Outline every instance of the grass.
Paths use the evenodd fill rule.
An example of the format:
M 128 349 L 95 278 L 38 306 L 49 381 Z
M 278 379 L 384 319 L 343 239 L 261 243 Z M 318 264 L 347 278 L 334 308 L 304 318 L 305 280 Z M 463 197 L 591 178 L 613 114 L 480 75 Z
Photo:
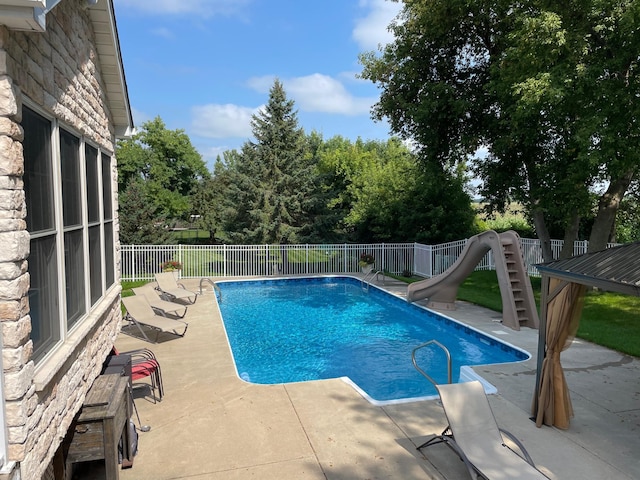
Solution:
M 640 322 L 637 315 L 640 310 L 640 298 L 616 293 L 596 291 L 589 291 L 586 296 L 577 337 L 632 356 L 640 357 Z M 472 273 L 460 287 L 458 293 L 458 298 L 496 311 L 502 312 L 502 305 L 499 288 L 495 271 L 477 271 Z M 539 309 L 541 283 L 540 278 L 531 277 L 531 281 L 534 294 Z
M 630 355 L 640 357 L 640 321 L 638 321 L 638 313 L 640 309 L 640 298 L 621 294 L 606 292 L 591 292 L 586 298 L 583 314 L 577 336 L 581 338 Z
M 140 280 L 138 281 L 121 281 L 122 290 L 121 297 L 126 297 L 134 295 L 132 288 L 136 288 L 144 285 L 150 281 L 148 280 Z

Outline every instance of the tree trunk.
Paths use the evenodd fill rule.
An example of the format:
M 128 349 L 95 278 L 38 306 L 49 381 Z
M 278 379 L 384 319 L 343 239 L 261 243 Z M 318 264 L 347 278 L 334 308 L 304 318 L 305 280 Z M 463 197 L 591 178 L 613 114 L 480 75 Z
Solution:
M 545 262 L 549 262 L 553 260 L 553 252 L 551 246 L 551 240 L 544 218 L 544 214 L 542 210 L 538 209 L 534 209 L 532 214 L 534 225 L 537 235 L 541 245 L 543 261 Z
M 590 235 L 588 249 L 589 252 L 602 250 L 606 248 L 608 242 L 615 223 L 616 216 L 620 203 L 629 187 L 637 171 L 637 167 L 633 166 L 616 179 L 612 180 L 603 196 L 599 199 L 598 210 Z
M 573 214 L 567 223 L 567 227 L 565 229 L 565 233 L 563 241 L 563 245 L 562 249 L 560 253 L 560 259 L 565 259 L 573 256 L 574 248 L 575 241 L 577 240 L 579 230 L 580 222 L 581 217 L 577 214 Z

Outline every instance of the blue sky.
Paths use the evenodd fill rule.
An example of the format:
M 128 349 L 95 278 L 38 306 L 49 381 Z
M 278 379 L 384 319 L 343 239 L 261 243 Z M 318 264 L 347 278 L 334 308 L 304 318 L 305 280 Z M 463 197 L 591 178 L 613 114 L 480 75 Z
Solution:
M 251 137 L 250 117 L 268 101 L 269 89 L 277 76 L 283 84 L 288 98 L 294 101 L 300 124 L 308 134 L 315 129 L 326 139 L 338 134 L 351 139 L 385 139 L 389 137 L 388 124 L 371 121 L 370 108 L 378 100 L 379 92 L 371 82 L 355 78 L 362 68 L 358 61 L 358 53 L 374 50 L 391 39 L 386 27 L 401 8 L 399 3 L 380 0 L 114 0 L 119 35 L 130 100 L 136 126 L 159 115 L 169 129 L 184 129 L 209 165 L 225 150 L 238 149 Z

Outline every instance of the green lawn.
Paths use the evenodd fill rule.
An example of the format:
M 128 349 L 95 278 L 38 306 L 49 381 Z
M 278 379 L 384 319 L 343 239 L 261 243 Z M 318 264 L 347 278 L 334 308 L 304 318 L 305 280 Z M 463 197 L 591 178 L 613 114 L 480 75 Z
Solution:
M 171 235 L 173 242 L 177 243 L 193 241 L 201 239 L 205 240 L 209 239 L 209 231 L 205 230 L 195 229 L 187 229 L 185 230 L 180 230 L 172 231 Z
M 134 294 L 131 288 L 136 288 L 144 285 L 150 281 L 148 280 L 141 280 L 137 281 L 121 281 L 122 291 L 121 295 L 124 297 L 130 296 Z
M 614 293 L 595 291 L 591 291 L 587 293 L 577 336 L 581 338 L 617 351 L 640 358 L 640 297 L 636 297 Z M 467 279 L 459 288 L 458 298 L 497 311 L 502 311 L 502 306 L 499 288 L 495 271 L 478 271 L 473 273 Z M 540 294 L 540 278 L 530 278 L 538 306 Z

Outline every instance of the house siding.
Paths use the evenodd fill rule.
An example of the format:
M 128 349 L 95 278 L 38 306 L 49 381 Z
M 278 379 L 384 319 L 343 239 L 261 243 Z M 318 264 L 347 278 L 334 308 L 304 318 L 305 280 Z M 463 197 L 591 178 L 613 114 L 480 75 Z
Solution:
M 22 177 L 23 171 L 21 115 L 23 101 L 27 98 L 42 111 L 58 119 L 108 152 L 114 152 L 115 137 L 104 89 L 92 25 L 83 0 L 63 0 L 48 14 L 44 33 L 18 32 L 0 26 L 0 246 L 0 314 L 6 419 L 8 432 L 8 459 L 16 464 L 16 469 L 5 478 L 40 479 L 51 466 L 55 454 L 94 379 L 100 373 L 102 362 L 108 354 L 119 331 L 121 318 L 119 303 L 119 267 L 116 268 L 116 283 L 92 310 L 77 331 L 66 339 L 59 351 L 36 367 L 31 359 L 33 348 L 29 336 L 31 327 L 28 302 L 29 278 L 28 265 L 29 235 L 26 229 L 26 211 Z M 111 181 L 113 198 L 116 199 L 116 173 L 114 164 Z M 117 216 L 114 226 L 117 248 Z M 47 379 L 39 383 L 38 376 Z

